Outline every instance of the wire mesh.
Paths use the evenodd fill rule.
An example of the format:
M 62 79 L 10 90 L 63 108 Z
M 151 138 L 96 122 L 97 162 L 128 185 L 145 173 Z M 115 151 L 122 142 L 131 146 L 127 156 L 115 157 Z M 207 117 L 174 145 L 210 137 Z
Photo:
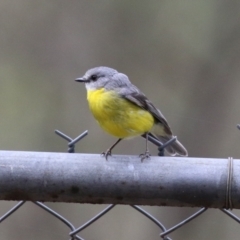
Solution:
M 114 208 L 117 205 L 111 204 L 105 208 L 93 217 L 80 226 L 75 226 L 66 218 L 42 202 L 36 201 L 34 204 L 50 214 L 67 226 L 69 230 L 69 236 L 71 240 L 77 239 L 80 240 L 86 240 L 80 236 L 82 231 L 87 228 L 91 225 L 96 221 L 101 218 Z M 158 226 L 159 230 L 159 238 L 166 240 L 171 240 L 169 235 L 185 225 L 207 211 L 207 208 L 202 208 L 180 222 L 168 228 L 158 219 L 148 212 L 141 207 L 136 205 L 131 205 L 131 207 L 140 213 L 149 220 L 153 223 Z M 55 130 L 55 133 L 60 136 L 68 142 L 68 153 L 75 153 L 75 144 L 85 137 L 88 133 L 88 131 L 84 131 L 84 132 L 74 139 L 59 131 L 60 130 Z M 227 208 L 232 208 L 230 191 L 231 193 L 232 169 L 232 158 L 229 158 L 229 169 L 227 189 L 226 200 L 226 204 Z M 27 202 L 25 201 L 20 201 L 13 207 L 8 211 L 0 217 L 0 224 L 16 212 L 20 208 Z M 163 145 L 156 139 L 151 136 L 147 139 L 159 147 L 159 156 L 164 156 L 164 148 L 176 140 L 176 137 L 172 140 Z M 235 215 L 231 210 L 225 209 L 220 209 L 222 213 L 226 215 L 233 220 L 240 224 L 240 218 Z M 236 126 L 240 129 L 240 125 Z

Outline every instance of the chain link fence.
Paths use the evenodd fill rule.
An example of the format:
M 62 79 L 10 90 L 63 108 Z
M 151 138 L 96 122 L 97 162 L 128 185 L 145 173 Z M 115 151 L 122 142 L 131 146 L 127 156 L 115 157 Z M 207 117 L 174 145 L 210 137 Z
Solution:
M 117 205 L 115 204 L 111 204 L 109 205 L 93 217 L 80 226 L 76 226 L 69 220 L 62 215 L 52 209 L 45 204 L 39 201 L 35 201 L 34 204 L 38 207 L 52 215 L 69 229 L 68 233 L 69 239 L 74 240 L 74 239 L 85 240 L 81 235 L 82 231 L 107 214 Z M 142 217 L 146 218 L 154 224 L 159 228 L 159 239 L 171 240 L 171 233 L 172 233 L 191 221 L 198 217 L 205 212 L 209 209 L 205 207 L 198 210 L 193 214 L 176 224 L 169 228 L 164 225 L 162 219 L 158 219 L 151 214 L 143 208 L 139 206 L 135 205 L 130 205 L 133 209 L 141 213 Z M 229 158 L 228 177 L 227 189 L 226 194 L 226 204 L 227 208 L 232 208 L 232 203 L 231 194 L 233 163 L 232 158 Z M 63 138 L 68 141 L 68 153 L 75 153 L 75 144 L 87 135 L 87 130 L 77 137 L 78 138 L 73 139 L 59 131 L 56 130 L 56 133 Z M 0 224 L 2 223 L 11 216 L 24 205 L 27 201 L 20 201 L 13 207 L 7 211 L 4 215 L 0 216 Z M 233 221 L 240 223 L 240 218 L 235 215 L 232 211 L 225 208 L 219 209 L 222 213 L 226 215 Z M 164 155 L 164 147 L 172 142 L 172 141 L 163 146 L 154 139 L 149 138 L 152 142 L 159 146 L 159 155 Z

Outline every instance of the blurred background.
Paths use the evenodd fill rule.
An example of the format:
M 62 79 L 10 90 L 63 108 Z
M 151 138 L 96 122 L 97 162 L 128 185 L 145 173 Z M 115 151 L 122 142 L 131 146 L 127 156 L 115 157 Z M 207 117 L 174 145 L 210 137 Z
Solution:
M 0 127 L 1 135 L 0 140 L 1 150 L 8 150 L 64 152 L 67 148 L 65 142 L 54 134 L 54 129 L 59 129 L 74 138 L 84 130 L 89 129 L 89 135 L 77 145 L 77 151 L 85 153 L 100 153 L 116 140 L 105 133 L 99 128 L 88 109 L 85 87 L 73 80 L 84 74 L 87 69 L 100 65 L 112 67 L 128 75 L 131 81 L 141 89 L 163 113 L 169 122 L 175 134 L 188 150 L 190 157 L 226 158 L 230 156 L 239 158 L 240 133 L 235 126 L 240 123 L 239 98 L 240 82 L 240 0 L 170 1 L 128 1 L 124 0 L 82 1 L 45 0 L 41 1 L 25 0 L 0 0 Z M 80 234 L 84 239 L 131 240 L 159 239 L 159 229 L 133 209 L 127 206 L 118 206 Z M 60 222 L 31 203 L 27 203 L 0 225 L 0 239 L 68 239 L 68 229 Z M 239 239 L 240 230 L 238 224 L 219 211 L 212 209 L 170 235 L 174 239 Z M 69 219 L 75 226 L 79 226 L 103 209 L 103 205 L 48 203 L 48 205 Z M 144 207 L 169 228 L 198 209 L 193 208 Z M 121 142 L 114 151 L 115 154 L 138 154 L 142 152 L 144 141 L 141 137 Z M 0 216 L 16 203 L 0 201 Z M 152 155 L 157 153 L 156 147 L 151 146 Z

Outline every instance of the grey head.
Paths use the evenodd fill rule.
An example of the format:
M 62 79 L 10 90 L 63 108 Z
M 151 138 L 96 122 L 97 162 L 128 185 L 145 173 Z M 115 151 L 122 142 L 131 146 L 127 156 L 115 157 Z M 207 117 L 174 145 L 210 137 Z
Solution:
M 85 83 L 87 90 L 96 90 L 104 87 L 106 89 L 114 89 L 124 86 L 122 85 L 127 85 L 131 84 L 127 76 L 121 73 L 120 73 L 116 70 L 108 67 L 100 66 L 101 67 L 97 67 L 87 70 L 83 77 L 75 79 L 75 81 Z

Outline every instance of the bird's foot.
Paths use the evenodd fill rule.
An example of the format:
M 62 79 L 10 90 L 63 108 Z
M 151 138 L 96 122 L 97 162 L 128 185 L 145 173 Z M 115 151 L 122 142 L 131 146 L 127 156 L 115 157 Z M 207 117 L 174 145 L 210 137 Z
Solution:
M 108 156 L 111 156 L 112 154 L 110 149 L 105 150 L 107 151 L 101 153 L 101 156 L 105 157 L 106 160 L 108 160 Z
M 141 161 L 142 163 L 144 159 L 146 159 L 150 158 L 151 155 L 149 151 L 146 151 L 146 152 L 139 155 L 140 159 L 141 157 Z

